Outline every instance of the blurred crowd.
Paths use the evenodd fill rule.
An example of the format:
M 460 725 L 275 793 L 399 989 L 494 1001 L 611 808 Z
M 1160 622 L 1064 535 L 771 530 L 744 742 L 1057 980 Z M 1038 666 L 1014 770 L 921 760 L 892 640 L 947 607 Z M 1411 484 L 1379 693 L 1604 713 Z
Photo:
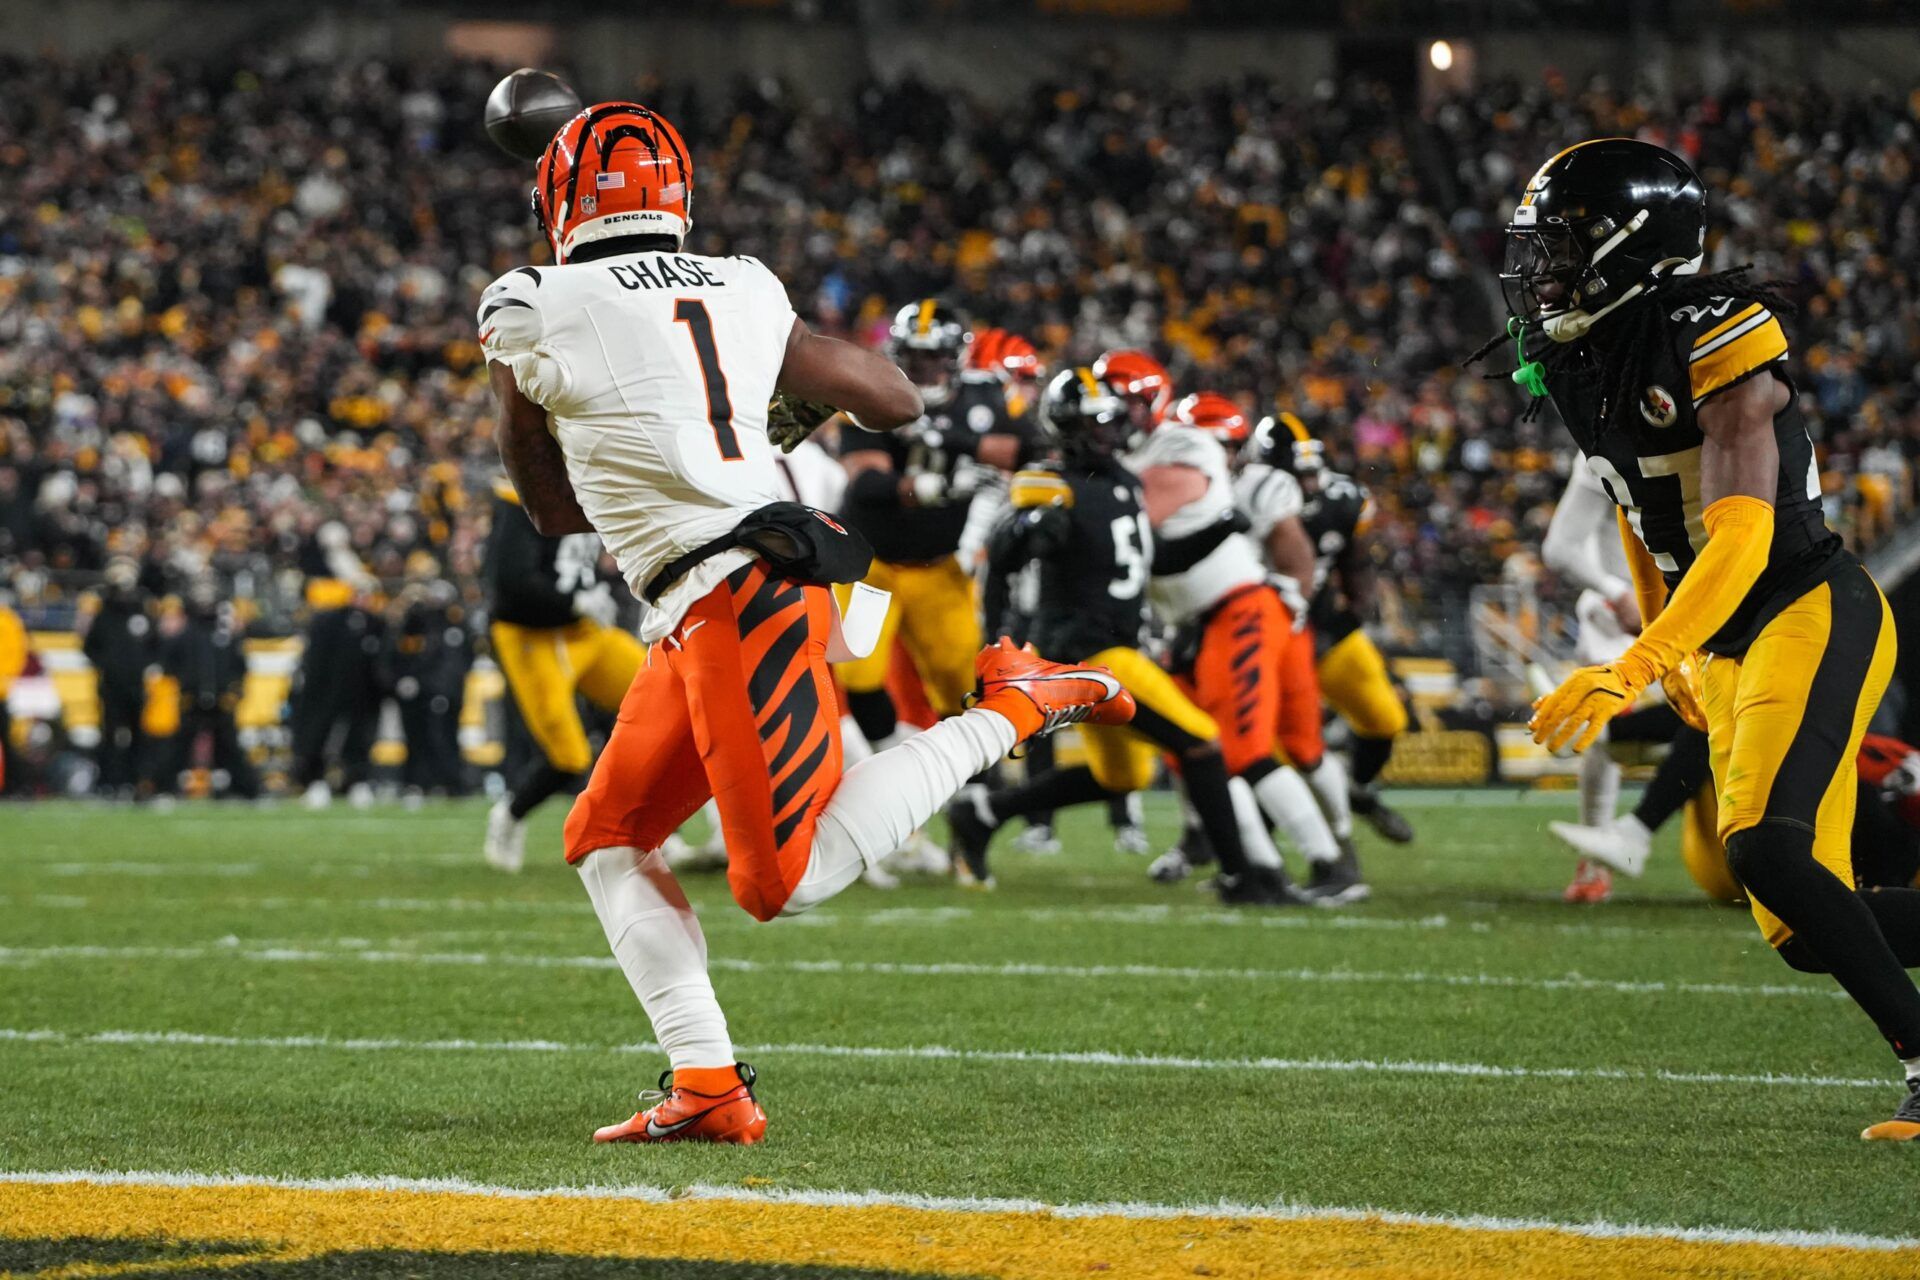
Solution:
M 645 96 L 693 141 L 699 181 L 693 248 L 763 257 L 817 328 L 873 340 L 900 301 L 939 292 L 985 323 L 1029 334 L 1050 363 L 1129 344 L 1162 354 L 1183 386 L 1303 410 L 1379 499 L 1377 549 L 1399 638 L 1418 646 L 1538 541 L 1571 459 L 1556 423 L 1516 421 L 1523 401 L 1505 381 L 1458 365 L 1502 320 L 1491 269 L 1513 195 L 1539 161 L 1584 136 L 1637 133 L 1692 157 L 1713 193 L 1712 268 L 1754 262 L 1758 277 L 1790 280 L 1805 309 L 1790 326 L 1835 520 L 1860 544 L 1881 536 L 1912 496 L 1920 357 L 1920 186 L 1914 183 L 1920 98 L 1814 90 L 1649 97 L 1593 85 L 1492 86 L 1412 112 L 1365 82 L 1298 93 L 1250 82 L 1178 92 L 1096 72 L 992 104 L 910 82 L 819 103 L 769 87 L 585 86 L 593 94 Z M 0 59 L 9 90 L 0 105 L 0 450 L 0 577 L 27 611 L 54 617 L 70 584 L 124 556 L 155 594 L 211 581 L 253 627 L 284 623 L 299 595 L 298 551 L 322 521 L 341 521 L 359 558 L 382 580 L 449 581 L 470 607 L 486 518 L 492 408 L 472 328 L 474 298 L 494 274 L 543 255 L 525 208 L 529 169 L 491 149 L 479 127 L 480 105 L 502 69 L 474 64 L 307 64 L 280 57 L 180 66 L 132 58 L 82 62 Z

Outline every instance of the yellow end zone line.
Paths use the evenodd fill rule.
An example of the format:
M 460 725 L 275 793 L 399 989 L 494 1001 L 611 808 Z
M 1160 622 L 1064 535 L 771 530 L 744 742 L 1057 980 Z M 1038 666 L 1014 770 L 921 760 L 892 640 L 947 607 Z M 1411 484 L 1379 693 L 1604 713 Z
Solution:
M 511 1252 L 908 1270 L 919 1274 L 1066 1279 L 1104 1270 L 1131 1277 L 1261 1277 L 1358 1272 L 1379 1276 L 1538 1277 L 1744 1276 L 1809 1278 L 1908 1275 L 1920 1261 L 1920 1240 L 1831 1233 L 1774 1232 L 1420 1215 L 1292 1206 L 1044 1205 L 1036 1202 L 704 1186 L 523 1189 L 434 1179 L 356 1178 L 311 1181 L 173 1173 L 68 1173 L 0 1173 L 0 1235 L 32 1239 L 90 1236 L 165 1237 L 185 1241 L 247 1242 L 279 1260 L 349 1250 L 407 1249 L 434 1252 Z

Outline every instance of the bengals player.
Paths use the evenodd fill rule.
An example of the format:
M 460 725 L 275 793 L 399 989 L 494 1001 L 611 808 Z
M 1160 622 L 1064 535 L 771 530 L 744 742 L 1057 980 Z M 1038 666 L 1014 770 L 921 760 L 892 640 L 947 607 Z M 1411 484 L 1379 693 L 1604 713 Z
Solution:
M 1503 277 L 1520 364 L 1514 378 L 1541 402 L 1550 397 L 1585 459 L 1615 502 L 1644 629 L 1615 662 L 1579 669 L 1535 705 L 1534 738 L 1550 749 L 1587 749 L 1607 723 L 1656 679 L 1685 718 L 1705 721 L 1728 865 L 1745 888 L 1762 935 L 1790 967 L 1831 974 L 1880 1029 L 1901 1064 L 1908 1088 L 1892 1119 L 1865 1129 L 1864 1139 L 1920 1140 L 1920 992 L 1904 969 L 1920 964 L 1920 891 L 1899 888 L 1856 894 L 1850 835 L 1856 804 L 1855 755 L 1895 663 L 1894 620 L 1878 585 L 1825 522 L 1815 454 L 1786 362 L 1785 301 L 1739 271 L 1701 276 L 1707 207 L 1703 185 L 1684 159 L 1650 143 L 1615 137 L 1584 142 L 1552 156 L 1528 181 L 1510 224 Z
M 966 779 L 995 763 L 1021 740 L 1073 720 L 1125 722 L 1132 704 L 1111 673 L 1044 662 L 1007 644 L 985 649 L 975 661 L 981 699 L 971 708 L 842 774 L 838 704 L 827 659 L 830 644 L 847 644 L 827 581 L 857 572 L 865 551 L 832 516 L 782 501 L 766 415 L 776 393 L 808 407 L 789 444 L 840 409 L 858 429 L 884 430 L 918 420 L 922 397 L 882 356 L 813 333 L 792 311 L 784 285 L 756 259 L 687 253 L 694 176 L 688 150 L 674 126 L 639 103 L 605 102 L 583 111 L 557 133 L 537 166 L 533 213 L 558 265 L 518 267 L 490 284 L 480 297 L 477 327 L 501 413 L 497 433 L 503 461 L 534 529 L 547 537 L 597 531 L 645 610 L 638 635 L 652 650 L 624 698 L 613 732 L 565 824 L 565 846 L 669 1063 L 659 1102 L 594 1134 L 600 1142 L 759 1142 L 767 1124 L 710 984 L 701 927 L 658 849 L 710 796 L 718 802 L 734 899 L 758 921 L 800 912 L 843 889 L 941 806 Z M 741 523 L 786 533 L 743 546 Z

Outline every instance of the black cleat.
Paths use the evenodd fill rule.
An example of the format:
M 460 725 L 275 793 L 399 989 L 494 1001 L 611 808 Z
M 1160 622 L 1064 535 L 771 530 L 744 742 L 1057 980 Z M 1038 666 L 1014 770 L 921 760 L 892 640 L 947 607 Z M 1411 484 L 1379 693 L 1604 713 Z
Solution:
M 977 784 L 963 787 L 948 804 L 946 815 L 950 830 L 949 850 L 952 857 L 955 880 L 963 886 L 992 889 L 994 881 L 988 867 L 987 850 L 998 823 L 992 813 L 989 793 L 985 787 Z
M 1410 843 L 1414 838 L 1414 831 L 1405 817 L 1382 801 L 1378 794 L 1369 789 L 1353 791 L 1350 795 L 1352 812 L 1364 818 L 1380 836 L 1393 843 L 1402 844 Z
M 1908 1093 L 1891 1120 L 1870 1126 L 1861 1133 L 1862 1139 L 1873 1141 L 1920 1141 L 1920 1077 L 1910 1077 L 1907 1081 Z
M 1364 901 L 1371 896 L 1371 889 L 1362 876 L 1352 839 L 1348 837 L 1339 840 L 1340 852 L 1338 858 L 1331 862 L 1312 864 L 1308 883 L 1303 892 L 1318 905 L 1327 906 L 1344 905 Z
M 1290 883 L 1283 869 L 1253 866 L 1240 875 L 1218 874 L 1211 883 L 1222 904 L 1230 906 L 1276 906 L 1299 905 L 1309 901 Z

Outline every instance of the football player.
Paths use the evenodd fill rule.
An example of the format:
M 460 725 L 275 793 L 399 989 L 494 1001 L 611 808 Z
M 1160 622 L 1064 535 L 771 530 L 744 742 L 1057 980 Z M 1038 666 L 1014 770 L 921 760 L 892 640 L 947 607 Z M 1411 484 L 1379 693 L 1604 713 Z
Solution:
M 1088 764 L 1042 771 L 1020 786 L 994 792 L 978 785 L 962 789 L 947 810 L 957 863 L 977 882 L 990 883 L 986 853 L 993 833 L 1008 820 L 1141 790 L 1151 783 L 1155 761 L 1162 752 L 1178 761 L 1183 781 L 1222 865 L 1216 888 L 1229 904 L 1280 901 L 1289 892 L 1277 866 L 1252 866 L 1242 845 L 1217 725 L 1140 649 L 1148 622 L 1146 591 L 1154 545 L 1137 480 L 1116 458 L 1131 430 L 1126 404 L 1084 366 L 1058 373 L 1043 395 L 1040 417 L 1062 456 L 1058 467 L 1022 471 L 1013 478 L 1009 509 L 989 543 L 990 559 L 1001 574 L 1037 563 L 1041 584 L 1030 634 L 1041 654 L 1081 659 L 1117 673 L 1138 707 L 1128 727 L 1083 729 Z
M 1007 411 L 999 377 L 964 367 L 971 336 L 968 326 L 942 301 L 928 297 L 901 308 L 890 330 L 889 351 L 920 396 L 926 411 L 900 432 L 880 433 L 842 432 L 841 459 L 849 476 L 841 517 L 872 543 L 875 558 L 867 584 L 893 594 L 893 605 L 872 655 L 837 666 L 853 716 L 876 747 L 896 740 L 898 718 L 885 686 L 896 632 L 905 643 L 935 711 L 944 717 L 957 713 L 973 683 L 973 660 L 982 640 L 972 568 L 959 558 L 974 494 L 1020 464 L 1028 436 Z
M 1370 495 L 1349 476 L 1326 468 L 1323 447 L 1296 414 L 1283 413 L 1263 421 L 1256 430 L 1255 457 L 1295 476 L 1302 490 L 1302 521 L 1317 558 L 1308 592 L 1320 686 L 1327 703 L 1346 721 L 1354 736 L 1350 766 L 1351 808 L 1387 840 L 1404 844 L 1414 837 L 1409 822 L 1380 798 L 1374 784 L 1391 757 L 1394 741 L 1408 727 L 1408 715 L 1389 677 L 1385 660 L 1361 623 L 1372 612 L 1376 577 L 1363 541 L 1373 513 Z
M 1049 663 L 1004 644 L 979 654 L 977 704 L 844 773 L 829 646 L 856 653 L 873 623 L 867 598 L 844 623 L 827 585 L 863 574 L 868 549 L 831 516 L 781 500 L 766 411 L 776 392 L 821 408 L 781 432 L 790 444 L 839 408 L 859 429 L 892 429 L 922 417 L 921 395 L 883 356 L 813 334 L 793 312 L 784 285 L 756 259 L 686 253 L 694 176 L 687 147 L 669 122 L 636 102 L 605 102 L 563 125 L 537 166 L 533 213 L 558 265 L 515 268 L 486 287 L 478 306 L 480 339 L 500 408 L 498 440 L 506 470 L 535 529 L 547 537 L 597 531 L 644 609 L 638 636 L 652 651 L 623 700 L 613 732 L 565 823 L 565 857 L 579 872 L 614 953 L 670 1062 L 656 1103 L 594 1135 L 601 1142 L 758 1142 L 767 1125 L 710 984 L 701 927 L 658 848 L 709 797 L 717 799 L 734 899 L 758 921 L 800 912 L 838 892 L 947 802 L 960 785 L 1035 734 L 1072 721 L 1125 721 L 1132 703 L 1111 673 Z
M 1701 181 L 1682 158 L 1647 142 L 1618 138 L 1586 141 L 1552 156 L 1528 181 L 1510 225 L 1503 277 L 1520 364 L 1514 377 L 1540 404 L 1550 397 L 1579 449 L 1616 503 L 1644 629 L 1613 663 L 1581 668 L 1536 703 L 1532 730 L 1542 746 L 1584 750 L 1640 690 L 1661 679 L 1676 710 L 1704 712 L 1727 862 L 1746 890 L 1762 934 L 1790 967 L 1831 974 L 1880 1029 L 1902 1066 L 1908 1088 L 1892 1119 L 1865 1129 L 1865 1139 L 1920 1140 L 1920 994 L 1905 968 L 1920 964 L 1920 891 L 1899 888 L 1856 894 L 1849 835 L 1856 806 L 1855 755 L 1895 663 L 1894 620 L 1877 584 L 1824 521 L 1816 458 L 1788 371 L 1782 300 L 1738 271 L 1701 276 L 1707 205 Z
M 1244 534 L 1250 523 L 1237 509 L 1226 449 L 1205 430 L 1166 420 L 1156 374 L 1127 375 L 1129 413 L 1135 446 L 1124 462 L 1141 479 L 1146 513 L 1156 535 L 1149 592 L 1158 615 L 1185 639 L 1176 645 L 1175 668 L 1193 691 L 1194 700 L 1218 722 L 1228 772 L 1248 789 L 1269 821 L 1314 865 L 1339 863 L 1342 852 L 1309 786 L 1295 769 L 1279 762 L 1276 752 L 1281 711 L 1281 661 L 1292 634 L 1290 618 L 1268 577 L 1259 547 Z M 1156 879 L 1178 878 L 1170 857 L 1156 862 Z M 1130 353 L 1109 353 L 1101 367 L 1125 369 Z
M 1023 418 L 1036 408 L 1043 371 L 1037 351 L 1027 338 L 1003 329 L 987 328 L 976 334 L 968 355 L 968 367 L 998 376 L 1003 382 L 1005 404 L 1009 414 L 1016 418 Z
M 616 712 L 645 659 L 645 648 L 617 623 L 618 606 L 609 586 L 599 578 L 600 538 L 591 532 L 543 537 L 530 521 L 511 482 L 503 478 L 494 483 L 490 527 L 481 574 L 489 596 L 491 650 L 536 749 L 535 759 L 489 812 L 484 848 L 485 861 L 501 871 L 518 872 L 524 862 L 525 820 L 534 809 L 554 794 L 577 789 L 592 763 L 592 752 L 577 702 L 579 695 L 608 714 Z

